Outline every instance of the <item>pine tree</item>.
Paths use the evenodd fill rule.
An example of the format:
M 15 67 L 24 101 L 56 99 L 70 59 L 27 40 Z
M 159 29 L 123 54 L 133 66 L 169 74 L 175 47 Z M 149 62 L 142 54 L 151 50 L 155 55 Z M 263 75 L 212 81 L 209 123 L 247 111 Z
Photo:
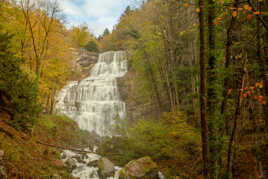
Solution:
M 36 118 L 39 113 L 40 109 L 37 103 L 37 86 L 34 79 L 30 79 L 29 75 L 21 69 L 22 59 L 18 59 L 10 50 L 10 41 L 12 36 L 4 32 L 0 27 L 0 111 L 4 111 L 10 115 L 11 120 L 6 121 L 11 125 L 18 129 L 26 130 L 33 126 Z

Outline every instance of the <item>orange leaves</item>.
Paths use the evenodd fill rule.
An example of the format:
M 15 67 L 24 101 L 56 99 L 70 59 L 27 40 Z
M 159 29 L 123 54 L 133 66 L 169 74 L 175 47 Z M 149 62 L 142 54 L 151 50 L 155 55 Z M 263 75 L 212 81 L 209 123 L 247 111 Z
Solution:
M 243 8 L 241 7 L 235 8 L 237 7 L 228 7 L 233 11 L 232 13 L 232 17 L 235 18 L 238 16 L 238 11 L 243 11 L 244 14 L 246 14 L 247 21 L 248 20 L 252 19 L 252 15 L 260 15 L 260 11 L 258 11 L 252 12 L 252 8 L 249 4 L 245 4 L 244 6 L 243 4 Z
M 216 17 L 213 21 L 213 24 L 218 25 L 220 20 L 222 19 L 219 17 L 217 19 Z
M 249 88 L 250 90 L 254 90 L 256 88 L 254 86 L 250 86 Z
M 247 17 L 248 20 L 250 20 L 252 16 L 251 14 L 248 14 Z
M 183 5 L 187 8 L 190 6 L 188 5 L 190 4 L 186 3 Z
M 256 15 L 259 15 L 260 13 L 261 12 L 257 11 L 252 14 Z
M 217 25 L 219 23 L 217 19 L 214 19 L 213 22 L 213 24 Z
M 200 13 L 200 8 L 197 8 L 196 11 L 198 13 Z
M 256 95 L 252 97 L 253 99 L 257 100 L 258 99 L 258 95 L 257 97 Z
M 243 93 L 242 96 L 243 98 L 247 98 L 247 94 L 245 93 Z
M 232 16 L 235 17 L 239 14 L 238 13 L 235 9 L 235 11 L 233 11 Z
M 245 10 L 250 11 L 252 10 L 252 7 L 247 4 L 246 3 L 243 7 Z
M 229 95 L 232 91 L 232 89 L 228 89 L 228 93 Z
M 261 83 L 257 83 L 259 82 L 255 83 L 255 86 L 259 88 L 263 88 L 263 84 Z

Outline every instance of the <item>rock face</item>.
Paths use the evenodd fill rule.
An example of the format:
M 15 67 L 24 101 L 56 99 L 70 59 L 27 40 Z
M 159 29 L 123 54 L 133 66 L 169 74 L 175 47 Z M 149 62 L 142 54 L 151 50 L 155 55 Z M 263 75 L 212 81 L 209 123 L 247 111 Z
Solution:
M 97 164 L 99 169 L 99 172 L 98 172 L 101 179 L 106 179 L 104 178 L 110 177 L 115 175 L 115 167 L 113 163 L 108 159 L 104 157 L 100 159 Z
M 138 178 L 143 179 L 157 179 L 158 177 L 158 172 L 156 163 L 154 163 L 150 157 L 144 157 L 137 160 L 129 162 L 125 167 L 121 170 L 119 179 L 134 179 Z
M 87 76 L 89 71 L 93 67 L 96 62 L 97 64 L 98 57 L 98 53 L 92 52 L 88 52 L 87 50 L 83 49 L 71 49 L 72 51 L 73 57 L 75 60 L 75 61 L 73 65 L 74 69 L 81 72 L 85 75 Z

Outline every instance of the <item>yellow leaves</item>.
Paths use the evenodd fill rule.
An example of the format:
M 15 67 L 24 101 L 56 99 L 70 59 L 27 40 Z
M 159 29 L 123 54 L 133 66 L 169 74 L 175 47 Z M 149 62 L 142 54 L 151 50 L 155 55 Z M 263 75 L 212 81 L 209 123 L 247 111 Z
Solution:
M 181 31 L 180 33 L 180 37 L 181 36 L 187 31 Z
M 259 82 L 255 83 L 255 86 L 259 88 L 263 88 L 263 84 L 261 83 L 257 83 Z
M 232 16 L 235 18 L 237 16 L 238 12 L 237 11 L 233 11 Z
M 252 10 L 252 7 L 247 4 L 243 6 L 245 10 L 250 11 Z
M 187 8 L 190 6 L 188 5 L 190 4 L 186 3 L 183 5 Z
M 200 8 L 197 8 L 196 11 L 198 13 L 200 13 Z

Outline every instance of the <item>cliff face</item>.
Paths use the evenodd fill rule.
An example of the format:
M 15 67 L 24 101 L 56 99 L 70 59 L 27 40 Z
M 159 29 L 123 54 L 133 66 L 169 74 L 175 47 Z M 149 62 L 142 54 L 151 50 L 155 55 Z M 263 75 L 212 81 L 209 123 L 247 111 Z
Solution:
M 77 71 L 81 73 L 82 75 L 82 77 L 84 77 L 88 76 L 91 68 L 97 63 L 99 54 L 95 52 L 90 52 L 84 49 L 71 49 L 72 51 L 74 61 L 73 62 L 73 67 L 74 71 Z

